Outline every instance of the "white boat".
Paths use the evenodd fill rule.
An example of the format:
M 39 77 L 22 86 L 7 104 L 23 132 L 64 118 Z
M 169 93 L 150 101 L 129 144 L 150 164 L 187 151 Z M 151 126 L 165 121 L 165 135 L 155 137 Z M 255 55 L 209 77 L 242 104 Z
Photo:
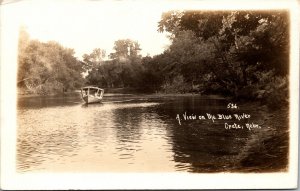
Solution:
M 97 103 L 101 102 L 101 101 L 103 97 L 104 91 L 105 90 L 97 87 L 90 86 L 85 87 L 81 88 L 81 92 L 82 98 L 87 104 L 92 103 Z

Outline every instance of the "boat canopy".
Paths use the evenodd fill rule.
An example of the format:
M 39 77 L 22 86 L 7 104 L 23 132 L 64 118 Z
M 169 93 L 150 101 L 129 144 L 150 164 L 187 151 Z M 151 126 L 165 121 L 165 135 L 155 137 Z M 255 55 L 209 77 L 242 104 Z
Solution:
M 92 89 L 101 90 L 105 90 L 94 86 L 87 86 L 80 89 L 85 90 Z

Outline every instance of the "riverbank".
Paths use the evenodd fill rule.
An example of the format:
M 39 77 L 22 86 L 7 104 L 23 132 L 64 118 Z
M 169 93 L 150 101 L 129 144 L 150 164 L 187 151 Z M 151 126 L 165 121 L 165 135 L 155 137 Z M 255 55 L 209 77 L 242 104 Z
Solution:
M 225 131 L 219 135 L 216 131 L 212 136 L 216 135 L 213 144 L 218 144 L 218 143 L 228 139 L 232 139 L 232 146 L 224 145 L 220 146 L 215 150 L 211 150 L 206 154 L 217 152 L 217 156 L 211 159 L 209 164 L 197 162 L 196 166 L 200 166 L 192 172 L 198 173 L 233 172 L 242 173 L 240 172 L 249 173 L 253 172 L 258 173 L 281 172 L 287 171 L 289 163 L 289 140 L 290 135 L 289 116 L 289 110 L 288 105 L 276 110 L 271 109 L 266 106 L 258 102 L 239 103 L 238 102 L 239 112 L 251 115 L 251 117 L 246 123 L 258 125 L 260 128 L 253 128 L 250 130 L 244 126 L 244 129 L 233 129 Z M 204 142 L 201 146 L 204 150 L 211 147 L 211 143 Z M 231 124 L 235 123 L 244 125 L 242 122 L 235 120 Z M 205 137 L 205 134 L 201 135 Z
M 271 172 L 286 171 L 288 167 L 289 141 L 289 110 L 288 106 L 286 106 L 277 110 L 269 110 L 266 106 L 262 106 L 256 103 L 248 103 L 240 106 L 249 108 L 251 110 L 256 110 L 261 118 L 259 124 L 263 128 L 254 130 L 248 139 L 245 145 L 241 151 L 234 159 L 236 161 L 235 166 L 231 168 L 233 171 L 256 172 Z

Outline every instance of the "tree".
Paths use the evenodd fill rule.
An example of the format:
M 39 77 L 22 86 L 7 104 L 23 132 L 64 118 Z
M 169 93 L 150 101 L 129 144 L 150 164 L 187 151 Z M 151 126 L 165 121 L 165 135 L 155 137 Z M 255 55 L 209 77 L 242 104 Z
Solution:
M 119 40 L 115 41 L 114 46 L 114 48 L 115 52 L 110 54 L 110 58 L 116 60 L 117 60 L 121 63 L 124 63 L 130 60 L 138 58 L 141 58 L 141 56 L 139 53 L 141 49 L 140 46 L 137 41 L 133 41 L 129 39 L 122 39 L 124 40 Z
M 258 85 L 262 73 L 267 73 L 274 70 L 273 77 L 278 76 L 286 77 L 288 70 L 289 47 L 288 34 L 288 14 L 284 11 L 269 12 L 261 11 L 220 11 L 216 12 L 202 11 L 190 11 L 174 12 L 168 12 L 163 14 L 158 26 L 160 32 L 166 31 L 171 33 L 170 38 L 172 41 L 169 54 L 177 60 L 181 65 L 181 74 L 195 73 L 197 64 L 202 63 L 206 71 L 201 76 L 209 76 L 209 80 L 211 84 L 215 83 L 223 91 L 228 92 L 236 96 L 242 91 L 249 86 Z M 195 75 L 185 75 L 185 81 L 189 81 L 189 78 Z M 197 78 L 202 80 L 199 74 L 195 76 Z M 204 48 L 197 48 L 197 45 Z M 206 88 L 211 87 L 206 84 Z M 170 66 L 174 65 L 172 62 Z
M 141 49 L 138 42 L 128 39 L 119 40 L 115 41 L 114 52 L 110 54 L 111 60 L 105 61 L 100 61 L 101 64 L 99 64 L 95 67 L 90 70 L 87 77 L 88 83 L 98 85 L 104 87 L 108 87 L 112 88 L 117 87 L 137 87 L 141 78 L 142 68 L 143 67 L 141 63 L 142 57 L 139 53 Z
M 141 60 L 142 56 L 140 54 L 140 50 L 141 50 L 140 46 L 137 41 L 135 41 L 128 39 L 122 39 L 124 40 L 119 40 L 115 41 L 115 45 L 114 48 L 115 52 L 110 54 L 110 58 L 113 59 L 113 63 L 119 68 L 119 79 L 121 83 L 121 87 L 133 87 L 137 86 L 139 75 L 142 69 L 141 68 Z
M 83 61 L 85 65 L 84 68 L 87 70 L 91 70 L 93 68 L 97 68 L 95 67 L 100 66 L 102 62 L 106 55 L 106 51 L 99 48 L 95 48 L 92 52 L 93 53 L 88 54 L 85 54 L 81 57 L 83 57 Z
M 27 54 L 25 54 L 26 49 L 28 46 L 30 42 L 30 37 L 28 33 L 27 32 L 25 27 L 21 27 L 19 32 L 18 49 L 18 58 L 19 68 L 17 78 L 18 76 L 18 82 L 22 82 L 26 77 L 26 71 L 30 70 L 29 69 L 28 63 L 27 65 L 25 61 L 26 60 Z
M 83 70 L 81 63 L 74 56 L 75 53 L 73 49 L 65 48 L 56 42 L 52 41 L 48 42 L 47 43 L 29 39 L 28 35 L 22 31 L 21 32 L 19 43 L 18 67 L 18 85 L 27 89 L 32 93 L 44 94 L 48 94 L 67 91 L 72 90 L 81 86 L 83 81 L 81 74 Z

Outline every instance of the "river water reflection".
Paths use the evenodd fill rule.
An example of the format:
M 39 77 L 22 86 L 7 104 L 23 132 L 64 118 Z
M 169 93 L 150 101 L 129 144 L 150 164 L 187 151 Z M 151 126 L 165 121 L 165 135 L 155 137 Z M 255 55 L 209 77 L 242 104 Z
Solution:
M 228 113 L 227 105 L 228 101 L 223 99 L 195 96 L 175 96 L 123 95 L 111 95 L 107 94 L 101 104 L 85 105 L 78 94 L 56 97 L 19 97 L 18 104 L 17 167 L 20 172 L 36 171 L 57 172 L 172 172 L 176 171 L 197 172 L 223 171 L 234 166 L 234 158 L 239 152 L 249 136 L 249 132 L 245 131 L 234 132 L 226 130 L 223 123 L 196 120 L 184 122 L 180 126 L 175 115 L 186 112 L 191 114 L 220 113 Z

